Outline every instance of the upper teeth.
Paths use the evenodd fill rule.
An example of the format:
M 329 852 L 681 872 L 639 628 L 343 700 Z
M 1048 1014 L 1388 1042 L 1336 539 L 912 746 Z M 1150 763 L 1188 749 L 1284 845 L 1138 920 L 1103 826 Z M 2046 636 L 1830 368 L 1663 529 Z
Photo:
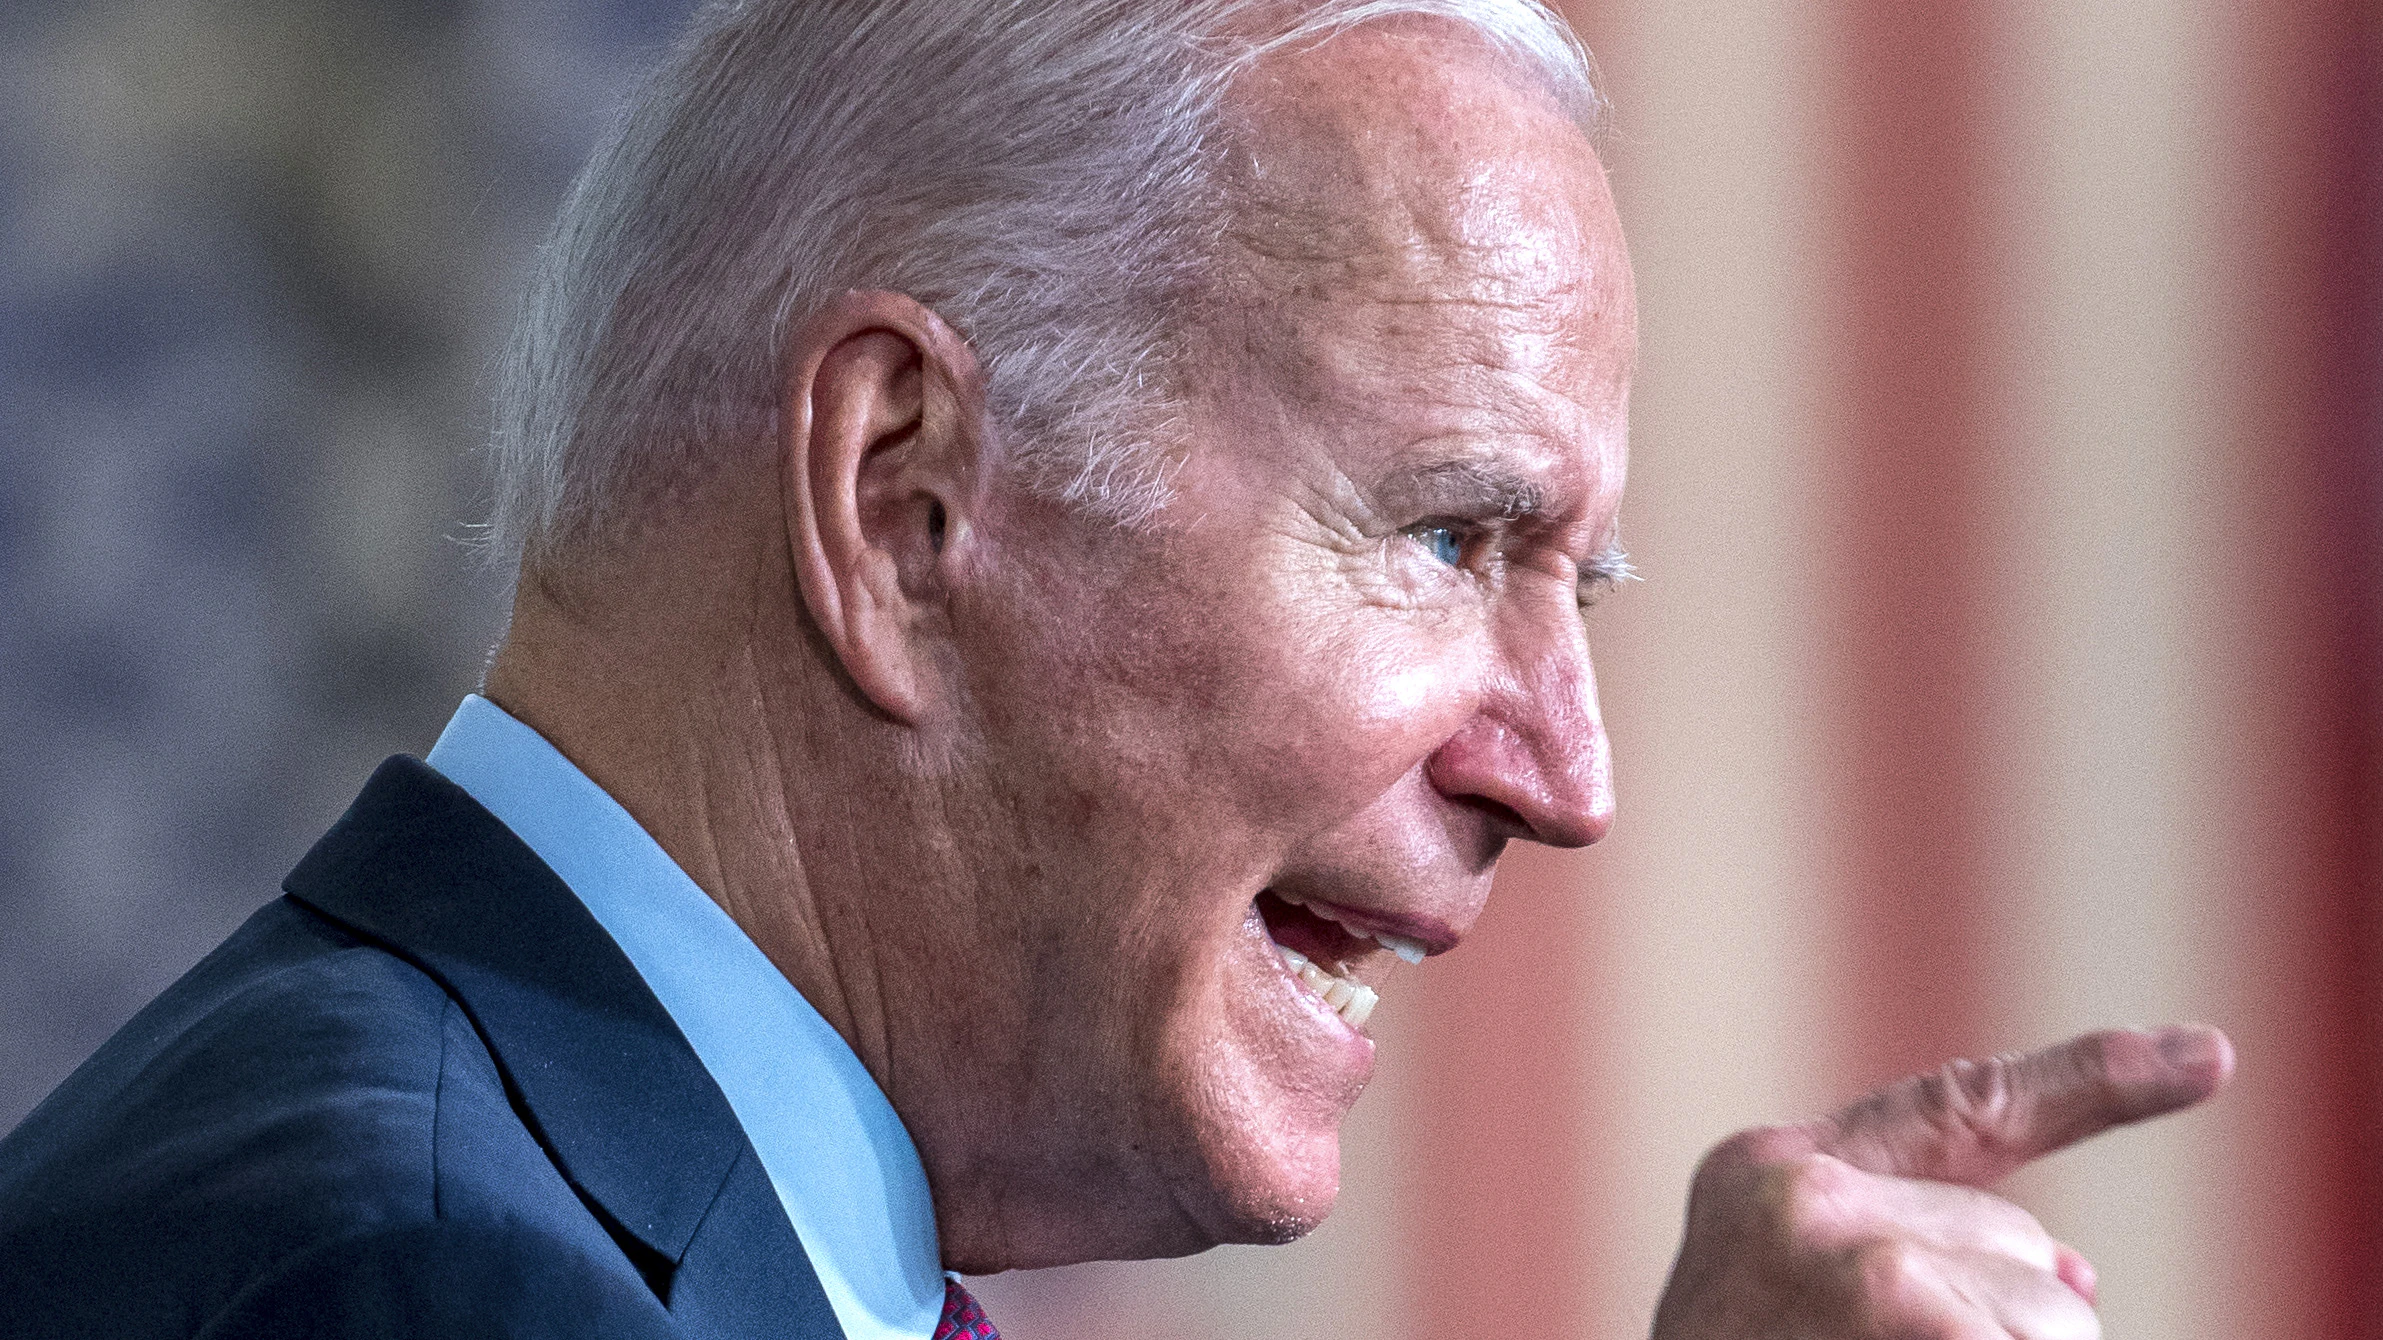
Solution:
M 1353 1028 L 1363 1026 L 1378 1001 L 1378 994 L 1370 987 L 1326 970 L 1295 950 L 1276 943 L 1275 948 L 1293 972 L 1303 983 L 1316 992 Z
M 1323 909 L 1310 906 L 1307 910 L 1323 919 L 1332 921 L 1351 936 L 1375 941 L 1409 964 L 1420 964 L 1428 953 L 1428 948 L 1420 941 L 1383 932 L 1367 931 L 1342 922 Z

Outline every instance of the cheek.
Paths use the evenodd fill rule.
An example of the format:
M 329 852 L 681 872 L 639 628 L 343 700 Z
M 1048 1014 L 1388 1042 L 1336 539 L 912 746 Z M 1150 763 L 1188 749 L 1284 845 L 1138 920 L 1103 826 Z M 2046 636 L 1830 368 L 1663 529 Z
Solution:
M 1367 688 L 1364 706 L 1357 717 L 1356 726 L 1366 734 L 1385 737 L 1397 735 L 1419 720 L 1428 720 L 1438 715 L 1434 709 L 1460 695 L 1452 692 L 1453 669 L 1436 658 L 1424 663 L 1385 669 Z
M 1326 826 L 1380 796 L 1453 734 L 1479 701 L 1482 657 L 1449 620 L 1419 620 L 1407 612 L 1368 609 L 1346 616 L 1343 626 L 1327 636 L 1310 627 L 1273 642 L 1274 660 L 1247 685 L 1245 701 L 1265 701 L 1274 709 L 1265 723 L 1252 722 L 1266 756 L 1260 774 L 1274 783 L 1259 801 L 1266 812 Z
M 1459 729 L 1486 689 L 1486 631 L 1473 610 L 1396 608 L 1352 578 L 1345 560 L 1301 541 L 1280 541 L 1076 555 L 1044 567 L 1014 591 L 1010 610 L 1033 609 L 970 688 L 993 717 L 1010 786 L 1036 778 L 1053 806 L 1040 815 L 1129 870 L 1156 864 L 1211 880 L 1259 874 L 1291 848 L 1343 822 L 1383 796 Z

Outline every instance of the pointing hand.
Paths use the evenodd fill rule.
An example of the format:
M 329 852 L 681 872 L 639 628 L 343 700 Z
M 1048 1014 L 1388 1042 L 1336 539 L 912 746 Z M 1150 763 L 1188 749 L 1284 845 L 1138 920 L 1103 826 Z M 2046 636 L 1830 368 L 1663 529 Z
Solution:
M 2191 1106 L 2219 1090 L 2233 1069 L 2231 1044 L 2214 1028 L 2096 1032 L 2026 1056 L 1949 1063 L 1937 1072 L 1904 1079 L 1814 1122 L 1741 1131 L 1708 1153 L 1693 1182 L 1684 1243 L 1656 1317 L 1654 1340 L 2096 1340 L 2093 1268 L 2018 1207 L 1981 1189 L 2025 1163 L 2108 1129 Z

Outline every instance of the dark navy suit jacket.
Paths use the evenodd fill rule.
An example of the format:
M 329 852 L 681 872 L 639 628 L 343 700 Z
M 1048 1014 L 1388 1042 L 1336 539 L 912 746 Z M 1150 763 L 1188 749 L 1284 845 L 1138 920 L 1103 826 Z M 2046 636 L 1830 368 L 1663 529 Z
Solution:
M 384 763 L 354 805 L 284 883 L 285 892 L 114 1036 L 0 1144 L 0 1337 L 769 1337 L 773 1340 L 840 1340 L 841 1332 L 769 1181 L 720 1091 L 622 952 L 545 864 L 467 794 L 413 758 Z

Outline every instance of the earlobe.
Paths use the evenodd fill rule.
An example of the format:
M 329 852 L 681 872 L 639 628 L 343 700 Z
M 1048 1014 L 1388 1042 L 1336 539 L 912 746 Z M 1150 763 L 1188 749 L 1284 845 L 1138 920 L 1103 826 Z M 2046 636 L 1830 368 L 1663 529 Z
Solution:
M 782 406 L 782 472 L 791 563 L 805 606 L 856 689 L 881 712 L 904 724 L 918 725 L 932 707 L 922 640 L 937 634 L 943 555 L 963 525 L 976 474 L 981 396 L 973 353 L 935 314 L 902 294 L 849 293 L 811 318 L 790 342 Z

